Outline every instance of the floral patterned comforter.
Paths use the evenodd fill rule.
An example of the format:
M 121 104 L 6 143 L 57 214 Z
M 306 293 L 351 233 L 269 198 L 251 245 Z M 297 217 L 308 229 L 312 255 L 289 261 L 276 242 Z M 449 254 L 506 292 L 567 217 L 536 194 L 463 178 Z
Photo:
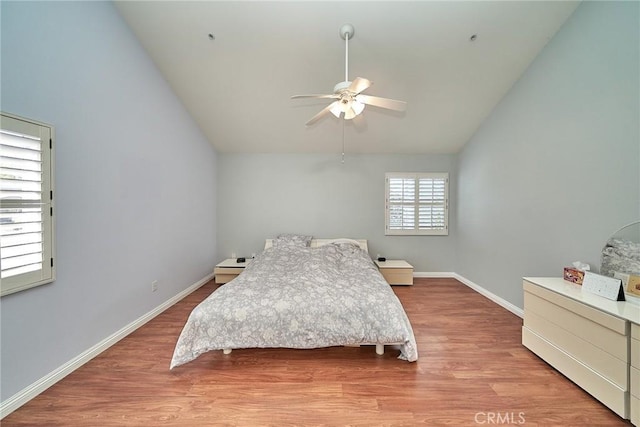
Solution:
M 170 369 L 188 362 L 211 350 L 247 348 L 273 348 L 278 347 L 304 349 L 368 343 L 400 344 L 400 359 L 414 361 L 418 359 L 417 347 L 411 325 L 400 302 L 366 253 L 354 244 L 334 243 L 317 248 L 285 246 L 269 248 L 257 256 L 238 277 L 216 290 L 192 311 L 177 342 Z

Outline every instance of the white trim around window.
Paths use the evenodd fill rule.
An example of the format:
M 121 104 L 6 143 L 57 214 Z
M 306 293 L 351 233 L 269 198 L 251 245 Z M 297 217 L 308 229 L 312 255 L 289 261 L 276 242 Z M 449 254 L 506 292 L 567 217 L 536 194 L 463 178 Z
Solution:
M 448 196 L 449 173 L 385 173 L 385 235 L 448 235 Z
M 54 254 L 54 223 L 53 146 L 54 130 L 52 126 L 1 112 L 0 132 L 0 296 L 2 296 L 51 282 L 55 279 Z

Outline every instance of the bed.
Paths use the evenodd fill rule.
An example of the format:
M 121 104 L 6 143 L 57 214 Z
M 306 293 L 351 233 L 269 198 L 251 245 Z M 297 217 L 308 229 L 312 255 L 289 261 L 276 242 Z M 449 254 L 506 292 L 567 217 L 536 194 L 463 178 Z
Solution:
M 178 339 L 170 366 L 170 370 L 193 360 L 208 351 L 219 350 L 229 353 L 234 349 L 249 348 L 283 348 L 306 349 L 339 346 L 376 345 L 376 351 L 381 355 L 385 345 L 397 345 L 400 349 L 399 360 L 416 361 L 418 357 L 416 342 L 410 322 L 399 300 L 377 269 L 366 251 L 366 242 L 347 239 L 313 240 L 310 236 L 282 235 L 266 242 L 265 250 L 254 258 L 238 277 L 217 289 L 193 309 Z

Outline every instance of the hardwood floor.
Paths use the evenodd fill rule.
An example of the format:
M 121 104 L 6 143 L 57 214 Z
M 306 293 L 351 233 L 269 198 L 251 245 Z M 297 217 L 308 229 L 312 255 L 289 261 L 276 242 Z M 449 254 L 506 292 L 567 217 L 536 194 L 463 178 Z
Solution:
M 315 425 L 433 425 L 473 426 L 484 425 L 570 426 L 626 426 L 630 425 L 560 374 L 521 345 L 521 319 L 453 279 L 417 279 L 414 287 L 394 287 L 411 320 L 418 344 L 420 358 L 415 364 L 397 360 L 398 350 L 387 348 L 384 356 L 376 356 L 374 347 L 305 350 L 273 349 L 234 350 L 229 356 L 220 351 L 209 352 L 192 362 L 169 371 L 168 367 L 176 340 L 192 308 L 216 288 L 214 283 L 207 284 L 4 419 L 1 426 L 140 426 L 263 425 L 286 426 Z

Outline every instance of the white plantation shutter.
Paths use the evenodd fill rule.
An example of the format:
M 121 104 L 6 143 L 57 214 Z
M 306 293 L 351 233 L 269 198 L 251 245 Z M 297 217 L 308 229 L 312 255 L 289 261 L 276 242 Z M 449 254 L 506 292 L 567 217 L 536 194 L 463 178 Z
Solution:
M 448 173 L 386 173 L 385 234 L 390 235 L 448 235 Z
M 50 282 L 54 279 L 53 256 L 53 211 L 52 146 L 53 129 L 49 126 L 2 113 L 1 117 L 0 136 L 0 266 L 1 296 Z

